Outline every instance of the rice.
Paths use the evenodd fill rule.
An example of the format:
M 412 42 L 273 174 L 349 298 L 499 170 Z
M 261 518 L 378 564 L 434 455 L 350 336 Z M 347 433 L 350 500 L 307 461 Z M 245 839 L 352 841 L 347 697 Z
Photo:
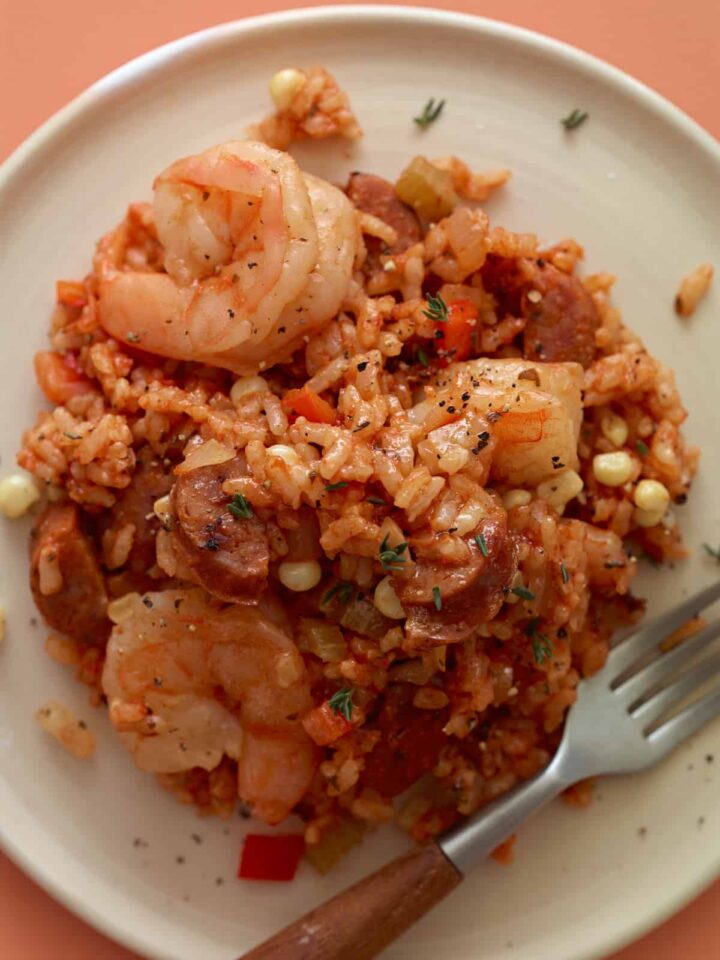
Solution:
M 48 701 L 38 709 L 35 716 L 40 727 L 54 738 L 73 756 L 80 759 L 89 759 L 95 751 L 95 738 L 83 720 L 77 718 L 73 711 L 54 699 Z
M 107 630 L 91 640 L 57 628 L 45 645 L 54 660 L 73 666 L 99 705 L 108 632 L 131 618 L 141 595 L 198 585 L 194 557 L 178 549 L 177 485 L 223 467 L 217 495 L 263 529 L 267 544 L 265 612 L 292 635 L 303 657 L 312 704 L 297 720 L 317 745 L 317 769 L 297 808 L 322 869 L 360 839 L 363 824 L 393 819 L 422 842 L 539 772 L 554 755 L 581 679 L 602 669 L 615 629 L 638 620 L 644 606 L 629 593 L 641 554 L 663 563 L 685 555 L 677 525 L 670 512 L 645 526 L 633 496 L 640 480 L 656 481 L 677 505 L 686 499 L 700 456 L 680 432 L 686 415 L 673 376 L 624 325 L 610 298 L 614 277 L 604 273 L 577 278 L 584 249 L 572 238 L 542 250 L 535 235 L 492 224 L 484 210 L 457 205 L 437 223 L 419 222 L 401 250 L 403 221 L 357 208 L 359 243 L 352 279 L 337 317 L 305 338 L 291 358 L 241 378 L 215 366 L 163 358 L 115 341 L 99 326 L 98 289 L 108 261 L 126 273 L 163 273 L 163 255 L 150 205 L 133 204 L 122 224 L 103 239 L 89 277 L 59 284 L 50 345 L 36 360 L 37 379 L 52 407 L 24 435 L 18 461 L 46 490 L 49 503 L 79 509 L 78 536 L 99 571 Z M 314 69 L 283 78 L 282 108 L 260 128 L 268 142 L 360 133 L 343 93 L 325 71 Z M 573 311 L 594 316 L 576 372 L 578 437 L 563 460 L 548 444 L 548 416 L 562 419 L 563 403 L 545 384 L 546 369 L 569 363 L 579 322 L 561 338 L 551 324 L 542 343 L 531 330 L 559 298 L 558 329 Z M 162 785 L 203 813 L 229 816 L 238 804 L 238 760 L 227 755 L 213 768 L 160 774 Z M 62 544 L 40 544 L 32 557 L 39 604 L 88 587 L 63 560 Z M 508 170 L 477 173 L 453 157 L 433 162 L 458 195 L 483 200 L 508 180 Z M 38 722 L 77 756 L 90 756 L 95 741 L 72 713 L 53 700 L 38 712 Z M 609 486 L 592 469 L 596 455 L 626 453 L 630 467 L 627 483 Z M 694 308 L 711 281 L 704 267 L 685 280 L 681 294 L 683 315 Z M 298 682 L 298 661 L 288 655 L 275 665 L 279 692 Z M 533 446 L 508 475 L 500 473 L 501 453 L 516 443 Z M 512 384 L 501 394 L 496 380 L 507 363 L 518 364 Z M 349 717 L 333 711 L 332 696 L 350 691 Z M 204 537 L 205 555 L 220 550 L 212 525 Z M 589 800 L 590 788 L 578 785 L 569 799 L 580 806 Z M 226 690 L 210 693 L 237 711 Z M 470 624 L 463 598 L 468 609 L 489 611 Z M 489 581 L 507 567 L 491 598 Z M 522 405 L 544 396 L 541 411 Z M 530 463 L 546 451 L 539 473 Z M 510 842 L 496 856 L 510 859 Z
M 700 265 L 683 278 L 675 300 L 675 310 L 681 317 L 689 317 L 694 313 L 700 302 L 707 293 L 711 285 L 714 273 L 713 265 L 705 263 Z

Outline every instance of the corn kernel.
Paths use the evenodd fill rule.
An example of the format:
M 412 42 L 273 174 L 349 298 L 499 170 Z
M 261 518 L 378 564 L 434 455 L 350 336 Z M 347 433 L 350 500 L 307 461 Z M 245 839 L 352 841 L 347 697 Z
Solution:
M 616 447 L 621 447 L 626 443 L 629 431 L 626 420 L 622 417 L 612 412 L 608 412 L 601 418 L 601 430 L 605 438 Z
M 407 616 L 395 591 L 390 577 L 387 576 L 378 583 L 374 593 L 374 604 L 381 614 L 392 619 L 402 619 Z
M 633 513 L 633 519 L 637 525 L 646 528 L 655 526 L 661 522 L 665 514 L 665 509 L 658 511 L 652 511 L 646 510 L 636 507 Z
M 639 482 L 635 488 L 633 496 L 634 501 L 637 507 L 646 512 L 659 512 L 664 513 L 668 506 L 670 501 L 670 495 L 668 490 L 661 482 L 651 479 L 644 479 Z
M 598 454 L 593 459 L 593 472 L 596 479 L 601 483 L 607 486 L 621 486 L 629 480 L 632 474 L 633 464 L 631 457 L 626 451 L 616 451 L 611 453 Z
M 320 582 L 322 571 L 320 564 L 316 561 L 305 561 L 303 562 L 284 562 L 279 565 L 278 574 L 279 580 L 285 587 L 294 592 L 304 592 L 313 588 Z
M 277 72 L 271 79 L 269 85 L 270 95 L 277 109 L 281 111 L 288 109 L 295 96 L 304 85 L 306 81 L 304 74 L 295 68 L 287 68 Z
M 268 392 L 269 388 L 267 381 L 258 376 L 241 377 L 234 382 L 230 392 L 230 398 L 232 403 L 237 406 L 243 397 L 252 393 Z
M 566 470 L 539 484 L 537 488 L 537 496 L 549 504 L 561 515 L 568 503 L 582 491 L 584 484 L 582 479 L 575 470 Z
M 18 473 L 7 476 L 0 481 L 0 511 L 8 518 L 15 519 L 23 516 L 40 497 L 37 487 L 30 476 Z
M 509 510 L 515 507 L 528 505 L 532 499 L 530 492 L 522 489 L 514 489 L 505 493 L 502 498 L 505 509 Z

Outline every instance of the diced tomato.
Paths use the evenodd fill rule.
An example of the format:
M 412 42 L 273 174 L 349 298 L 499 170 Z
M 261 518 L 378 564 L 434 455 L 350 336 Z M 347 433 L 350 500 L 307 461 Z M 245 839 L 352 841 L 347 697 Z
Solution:
M 339 712 L 335 713 L 327 700 L 319 707 L 313 709 L 303 718 L 302 723 L 307 733 L 317 745 L 324 746 L 335 741 L 344 735 L 352 728 L 352 724 Z
M 443 728 L 448 719 L 448 709 L 433 711 L 418 709 L 412 705 L 412 689 L 398 685 L 387 693 L 385 702 L 372 726 L 381 732 L 381 737 L 374 749 L 366 757 L 362 783 L 376 790 L 384 797 L 391 798 L 403 792 L 434 766 L 441 750 L 449 742 Z
M 64 306 L 69 307 L 80 308 L 86 305 L 88 301 L 86 289 L 82 282 L 72 281 L 63 281 L 61 280 L 56 282 L 56 298 L 58 303 Z
M 337 416 L 335 409 L 317 393 L 304 385 L 301 389 L 290 389 L 282 400 L 283 409 L 287 412 L 291 412 L 312 422 L 335 423 Z
M 70 353 L 63 355 L 47 351 L 39 351 L 34 357 L 34 366 L 37 381 L 49 401 L 55 404 L 64 404 L 70 399 L 88 392 L 92 389 L 91 381 L 86 377 L 79 367 L 76 356 Z
M 305 843 L 302 835 L 282 835 L 278 834 L 266 835 L 250 834 L 246 836 L 242 850 L 237 876 L 241 879 L 289 882 L 294 878 L 299 861 L 304 851 Z
M 472 351 L 472 335 L 477 325 L 478 311 L 474 304 L 468 300 L 459 300 L 448 305 L 448 320 L 444 323 L 438 325 L 438 329 L 442 334 L 442 338 L 438 338 L 436 343 L 438 351 L 443 359 L 440 364 L 444 366 L 450 363 L 467 359 Z

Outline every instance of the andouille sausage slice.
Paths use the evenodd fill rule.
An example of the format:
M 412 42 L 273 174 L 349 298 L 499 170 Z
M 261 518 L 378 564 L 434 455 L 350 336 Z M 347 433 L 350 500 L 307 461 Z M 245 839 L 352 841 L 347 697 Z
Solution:
M 102 643 L 108 636 L 111 624 L 107 616 L 107 594 L 93 543 L 82 527 L 80 509 L 73 503 L 57 503 L 49 505 L 37 519 L 31 535 L 30 583 L 37 608 L 50 627 L 83 643 Z M 42 593 L 40 567 L 43 561 L 58 568 L 62 584 L 53 593 Z
M 345 192 L 356 208 L 377 217 L 394 228 L 397 234 L 397 240 L 387 252 L 392 253 L 400 253 L 421 239 L 420 224 L 415 212 L 396 196 L 394 184 L 374 174 L 352 173 Z
M 487 290 L 498 298 L 501 311 L 526 318 L 523 334 L 523 354 L 528 359 L 555 362 L 577 362 L 587 369 L 595 357 L 595 332 L 600 324 L 600 317 L 593 299 L 577 277 L 562 271 L 542 259 L 519 258 L 513 261 L 490 256 L 483 270 L 483 281 Z
M 447 564 L 419 557 L 406 576 L 399 574 L 394 577 L 395 590 L 406 612 L 406 645 L 411 648 L 458 642 L 466 638 L 482 622 L 492 619 L 498 612 L 517 569 L 517 545 L 508 532 L 506 514 L 487 518 L 473 535 L 466 539 L 467 554 L 465 562 L 458 564 Z M 481 538 L 482 549 L 475 536 Z
M 161 523 L 153 511 L 155 502 L 170 492 L 173 482 L 173 478 L 148 448 L 143 448 L 149 452 L 139 454 L 132 484 L 119 493 L 110 516 L 112 523 L 104 529 L 118 529 L 130 523 L 135 527 L 131 551 L 125 566 L 129 572 L 143 578 L 156 561 L 156 536 Z M 152 580 L 147 583 L 137 589 L 152 589 Z
M 230 497 L 221 489 L 226 480 L 245 475 L 244 465 L 237 459 L 224 463 L 197 468 L 179 477 L 172 490 L 171 503 L 174 516 L 173 547 L 181 561 L 192 571 L 195 581 L 216 597 L 231 602 L 255 602 L 266 587 L 269 570 L 270 551 L 265 526 L 254 516 L 245 519 L 236 517 L 229 510 Z

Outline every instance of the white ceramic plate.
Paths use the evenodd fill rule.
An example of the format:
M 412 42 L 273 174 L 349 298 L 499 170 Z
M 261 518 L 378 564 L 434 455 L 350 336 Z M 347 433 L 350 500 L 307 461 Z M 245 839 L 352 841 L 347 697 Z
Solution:
M 83 276 L 96 239 L 122 216 L 128 200 L 149 197 L 153 176 L 174 158 L 236 136 L 268 109 L 267 82 L 276 69 L 290 64 L 327 65 L 349 92 L 367 134 L 361 144 L 300 152 L 309 169 L 340 180 L 357 168 L 394 176 L 413 153 L 459 154 L 479 166 L 510 166 L 515 173 L 509 188 L 489 206 L 495 221 L 551 239 L 574 235 L 586 246 L 588 267 L 618 274 L 616 301 L 656 354 L 674 366 L 689 410 L 688 435 L 705 446 L 702 470 L 682 518 L 694 556 L 676 569 L 644 577 L 655 608 L 667 606 L 717 573 L 696 549 L 702 540 L 720 541 L 716 486 L 720 463 L 709 390 L 715 397 L 720 338 L 717 291 L 690 322 L 678 322 L 671 305 L 679 277 L 702 260 L 720 261 L 718 245 L 720 153 L 715 141 L 673 107 L 618 71 L 557 42 L 498 23 L 426 10 L 350 7 L 294 12 L 225 25 L 163 47 L 112 73 L 51 120 L 6 163 L 0 178 L 2 321 L 0 328 L 2 386 L 0 472 L 10 468 L 21 429 L 40 406 L 31 368 L 32 352 L 43 345 L 56 278 Z M 8 610 L 8 637 L 0 656 L 0 803 L 3 844 L 21 865 L 72 909 L 115 938 L 149 956 L 171 960 L 228 960 L 401 849 L 404 842 L 394 831 L 380 832 L 325 880 L 304 866 L 292 886 L 241 883 L 233 878 L 244 824 L 201 821 L 132 767 L 101 713 L 91 713 L 82 688 L 46 657 L 26 582 L 26 523 L 2 525 L 0 595 Z M 657 923 L 699 891 L 718 872 L 720 848 L 720 728 L 717 724 L 649 775 L 602 783 L 592 809 L 577 813 L 558 803 L 521 832 L 516 866 L 506 871 L 491 863 L 476 872 L 457 893 L 387 954 L 415 960 L 574 960 L 602 956 Z M 72 759 L 35 728 L 31 713 L 50 694 L 77 705 L 101 741 L 96 758 L 87 765 Z M 410 120 L 430 96 L 448 98 L 443 118 L 423 133 Z M 588 124 L 566 135 L 557 121 L 577 105 L 591 112 Z

